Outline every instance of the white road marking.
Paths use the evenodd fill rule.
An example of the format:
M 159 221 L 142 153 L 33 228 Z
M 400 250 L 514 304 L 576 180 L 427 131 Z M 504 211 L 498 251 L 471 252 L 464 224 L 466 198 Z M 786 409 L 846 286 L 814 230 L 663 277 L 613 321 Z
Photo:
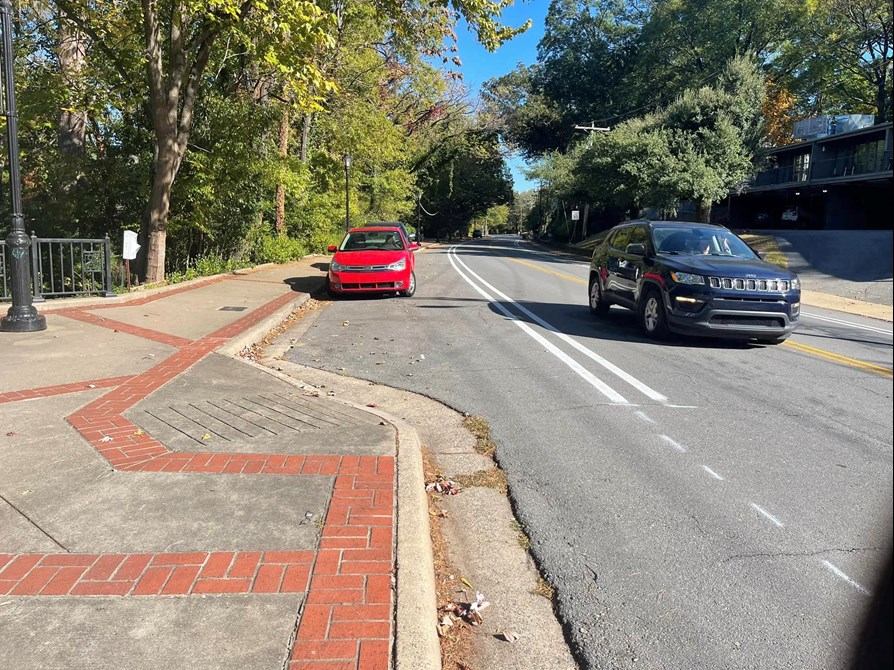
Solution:
M 454 245 L 449 251 L 449 256 L 456 270 L 462 274 L 457 267 L 453 260 L 460 264 L 467 272 L 484 286 L 527 316 L 545 329 L 551 332 L 568 344 L 623 380 L 651 399 L 661 403 L 667 403 L 667 397 L 651 388 L 631 375 L 562 332 L 494 287 L 469 268 L 456 254 Z
M 636 411 L 635 414 L 641 419 L 646 422 L 651 424 L 655 424 L 656 422 L 645 414 L 644 412 L 640 411 Z
M 849 321 L 821 315 L 810 312 L 801 311 L 801 315 L 810 318 L 825 321 L 836 324 L 883 334 L 890 336 L 892 336 L 892 331 L 877 327 L 855 323 Z
M 758 505 L 752 502 L 751 505 L 752 507 L 778 527 L 783 528 L 785 525 L 774 516 L 762 508 Z
M 454 255 L 449 253 L 448 257 L 455 270 L 464 280 L 497 308 L 503 314 L 530 336 L 611 401 L 618 404 L 629 404 L 625 398 L 595 376 L 550 342 L 513 314 L 490 295 L 478 286 L 460 270 L 454 261 Z
M 836 566 L 827 560 L 823 560 L 822 562 L 828 570 L 830 570 L 835 575 L 848 583 L 860 592 L 866 595 L 870 595 L 870 591 L 851 578 Z
M 714 478 L 720 481 L 724 481 L 724 478 L 717 473 L 706 465 L 700 466 L 710 475 Z
M 687 453 L 687 449 L 675 441 L 667 435 L 660 435 L 659 437 L 680 453 Z

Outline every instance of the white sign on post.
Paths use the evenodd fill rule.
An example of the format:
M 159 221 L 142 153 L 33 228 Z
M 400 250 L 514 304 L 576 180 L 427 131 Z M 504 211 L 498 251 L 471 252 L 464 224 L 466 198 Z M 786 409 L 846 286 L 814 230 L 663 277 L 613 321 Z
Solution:
M 136 258 L 138 250 L 142 247 L 137 242 L 137 233 L 134 231 L 124 231 L 122 258 L 126 260 L 132 260 Z
M 579 210 L 572 210 L 571 213 L 571 220 L 576 221 L 580 219 L 580 214 Z

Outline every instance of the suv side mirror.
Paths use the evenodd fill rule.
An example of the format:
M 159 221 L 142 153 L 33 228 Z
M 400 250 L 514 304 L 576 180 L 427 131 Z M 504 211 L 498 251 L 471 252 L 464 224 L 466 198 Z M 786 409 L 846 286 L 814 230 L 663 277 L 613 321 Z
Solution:
M 337 246 L 335 245 L 330 245 L 326 248 L 329 253 L 333 253 L 337 251 Z
M 646 251 L 645 245 L 640 243 L 633 243 L 626 246 L 625 253 L 633 255 L 645 255 Z

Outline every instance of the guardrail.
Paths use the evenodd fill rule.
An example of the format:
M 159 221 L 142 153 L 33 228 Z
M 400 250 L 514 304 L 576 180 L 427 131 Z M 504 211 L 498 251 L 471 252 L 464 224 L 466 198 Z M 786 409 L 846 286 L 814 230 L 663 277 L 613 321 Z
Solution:
M 38 238 L 32 232 L 30 245 L 33 300 L 40 303 L 47 298 L 86 295 L 114 296 L 111 277 L 111 248 L 109 236 L 99 239 Z M 11 300 L 11 279 L 9 275 L 11 264 L 7 254 L 5 241 L 0 240 L 0 300 Z

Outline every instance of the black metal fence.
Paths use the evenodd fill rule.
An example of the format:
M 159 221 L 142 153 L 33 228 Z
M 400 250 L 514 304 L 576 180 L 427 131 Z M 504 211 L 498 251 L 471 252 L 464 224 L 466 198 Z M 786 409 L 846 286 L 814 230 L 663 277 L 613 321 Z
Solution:
M 40 238 L 32 234 L 30 250 L 31 255 L 33 300 L 38 302 L 48 298 L 85 295 L 113 296 L 111 273 L 111 247 L 109 238 L 92 239 Z M 0 239 L 0 300 L 11 300 L 11 265 L 5 242 Z

